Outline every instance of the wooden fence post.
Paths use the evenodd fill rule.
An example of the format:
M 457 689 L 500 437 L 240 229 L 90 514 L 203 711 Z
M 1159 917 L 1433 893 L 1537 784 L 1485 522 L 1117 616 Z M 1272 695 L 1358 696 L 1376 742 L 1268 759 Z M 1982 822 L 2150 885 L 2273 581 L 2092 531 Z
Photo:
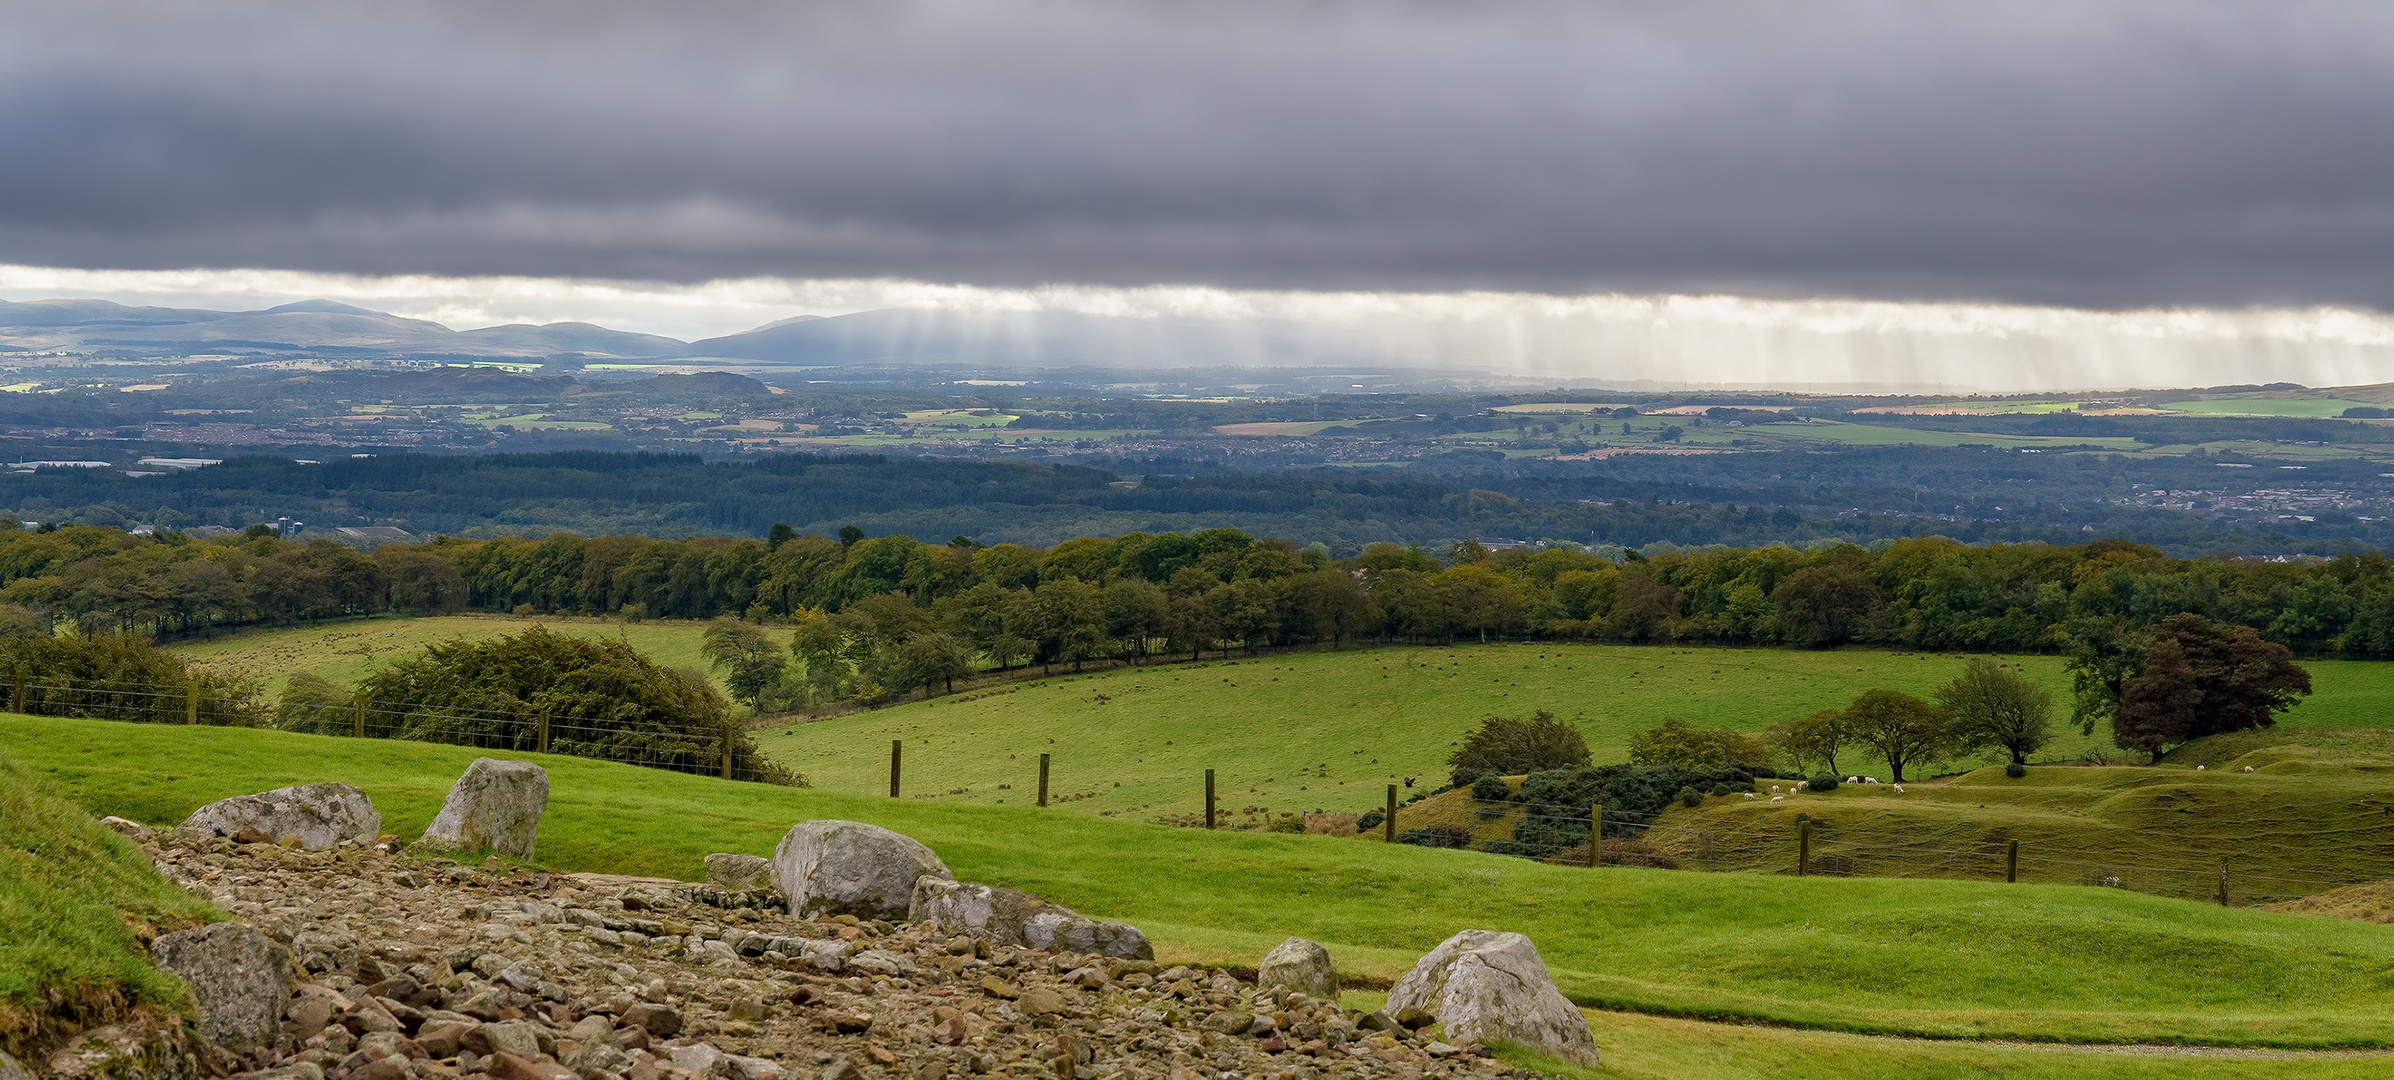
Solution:
M 366 699 L 361 695 L 354 697 L 354 713 L 353 736 L 361 739 L 366 737 L 366 724 L 367 706 Z
M 1050 753 L 1041 753 L 1039 761 L 1039 768 L 1037 806 L 1046 807 L 1048 803 L 1050 765 Z
M 1799 823 L 1799 858 L 1797 866 L 1797 876 L 1808 876 L 1809 844 L 1811 829 L 1811 822 L 1809 818 Z
M 2218 904 L 2223 907 L 2228 906 L 2228 866 L 2224 859 L 2220 871 L 2217 898 Z
M 550 717 L 544 713 L 538 716 L 536 720 L 536 751 L 542 753 L 549 752 L 551 741 Z
M 2019 841 L 2015 837 L 2007 842 L 2007 860 L 2006 879 L 2007 883 L 2016 883 L 2019 848 Z
M 200 682 L 195 678 L 188 681 L 185 721 L 187 725 L 197 725 L 199 721 L 200 703 Z
M 1393 843 L 1396 837 L 1397 801 L 1397 784 L 1388 784 L 1386 791 L 1386 816 L 1384 822 L 1384 840 Z
M 1591 814 L 1589 838 L 1591 869 L 1601 865 L 1601 848 L 1603 811 L 1600 803 L 1592 807 Z
M 727 780 L 734 779 L 734 753 L 736 728 L 728 719 L 723 730 L 721 753 L 721 767 L 722 777 Z
M 1208 768 L 1205 772 L 1205 828 L 1210 830 L 1216 827 L 1215 770 Z
M 893 738 L 891 746 L 889 796 L 894 799 L 900 797 L 900 784 L 902 753 L 902 742 Z

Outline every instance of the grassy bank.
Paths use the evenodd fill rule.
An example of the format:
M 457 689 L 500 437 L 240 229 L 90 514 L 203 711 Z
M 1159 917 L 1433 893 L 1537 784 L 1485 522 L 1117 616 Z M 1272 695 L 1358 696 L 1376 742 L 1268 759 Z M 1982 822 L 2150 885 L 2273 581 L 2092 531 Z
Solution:
M 1847 1031 L 2061 1040 L 2220 1042 L 2318 1046 L 2394 1044 L 2394 933 L 2372 925 L 2155 898 L 2113 889 L 1881 879 L 1792 878 L 1548 867 L 1514 859 L 1300 836 L 1173 829 L 1062 812 L 759 787 L 575 759 L 545 758 L 554 790 L 541 841 L 542 861 L 560 868 L 696 876 L 709 851 L 768 852 L 791 822 L 827 816 L 872 821 L 929 842 L 963 878 L 1027 888 L 1091 913 L 1139 923 L 1171 958 L 1251 961 L 1289 933 L 1324 941 L 1346 968 L 1392 976 L 1458 928 L 1483 925 L 1531 934 L 1567 992 L 1585 1004 L 1655 1013 L 1734 1017 Z M 0 743 L 92 810 L 169 823 L 212 799 L 300 782 L 339 779 L 365 788 L 401 836 L 420 831 L 473 752 L 445 746 L 332 739 L 269 732 L 0 717 Z
M 1896 652 L 1504 644 L 1325 652 L 1048 678 L 990 692 L 962 694 L 760 733 L 760 745 L 826 789 L 861 794 L 886 791 L 890 739 L 906 740 L 907 791 L 948 801 L 1016 805 L 1028 798 L 1040 752 L 1052 754 L 1053 793 L 1078 796 L 1070 811 L 1146 818 L 1201 810 L 1203 770 L 1216 769 L 1223 806 L 1287 811 L 1364 810 L 1380 804 L 1384 785 L 1411 777 L 1441 787 L 1454 743 L 1489 712 L 1521 717 L 1543 708 L 1580 725 L 1597 762 L 1625 760 L 1629 736 L 1672 716 L 1752 732 L 1780 720 L 1846 704 L 1866 689 L 1884 687 L 1922 695 L 1959 674 L 1967 661 L 1961 656 Z M 2290 727 L 2394 726 L 2394 663 L 2309 662 L 2318 691 L 2285 718 Z M 2068 728 L 2044 757 L 2071 759 L 2090 749 L 2122 758 L 2101 729 L 2090 739 Z M 2069 681 L 2058 657 L 2023 657 L 2017 662 L 2066 704 Z
M 187 1008 L 182 983 L 150 967 L 139 944 L 158 933 L 203 924 L 215 916 L 208 904 L 177 889 L 158 875 L 141 852 L 38 777 L 38 773 L 0 751 L 0 929 L 0 1049 L 23 1055 L 51 1030 L 107 1022 L 141 1009 L 174 1011 Z

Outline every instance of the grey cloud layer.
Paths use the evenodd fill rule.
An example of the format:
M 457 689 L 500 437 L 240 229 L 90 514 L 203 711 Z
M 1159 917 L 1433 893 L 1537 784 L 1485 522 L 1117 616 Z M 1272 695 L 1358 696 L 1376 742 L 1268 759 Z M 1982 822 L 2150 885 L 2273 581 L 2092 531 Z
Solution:
M 785 5 L 100 3 L 0 9 L 0 262 L 73 266 L 265 266 L 372 273 L 531 274 L 698 280 L 733 275 L 899 276 L 1000 284 L 1198 282 L 1245 287 L 1694 291 L 1985 298 L 2072 305 L 2394 302 L 2394 9 L 2381 5 L 2143 3 L 1935 4 L 933 3 Z

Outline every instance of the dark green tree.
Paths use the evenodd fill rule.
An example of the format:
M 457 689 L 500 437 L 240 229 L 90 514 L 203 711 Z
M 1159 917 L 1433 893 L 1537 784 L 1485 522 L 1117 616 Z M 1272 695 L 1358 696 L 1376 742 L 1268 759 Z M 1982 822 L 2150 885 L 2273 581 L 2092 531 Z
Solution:
M 2023 676 L 1987 657 L 1972 658 L 1962 675 L 1935 690 L 1932 695 L 1952 720 L 1957 749 L 1997 748 L 2008 753 L 2013 764 L 2025 764 L 2027 757 L 2051 741 L 2052 694 Z

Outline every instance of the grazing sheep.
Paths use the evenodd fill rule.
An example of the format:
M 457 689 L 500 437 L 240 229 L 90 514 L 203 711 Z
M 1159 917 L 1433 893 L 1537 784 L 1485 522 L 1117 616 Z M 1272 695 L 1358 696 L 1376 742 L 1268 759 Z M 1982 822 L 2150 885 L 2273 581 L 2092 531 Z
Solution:
M 1858 778 L 1854 776 L 1847 776 L 1844 782 L 1848 784 L 1859 783 Z
M 1794 791 L 1800 791 L 1808 788 L 1809 781 L 1799 781 L 1789 790 Z
M 1878 784 L 1879 782 L 1876 777 L 1866 776 L 1862 778 L 1862 782 L 1866 784 Z
M 1771 792 L 1775 794 L 1781 791 L 1780 785 L 1775 784 L 1770 787 Z
M 2244 772 L 2254 772 L 2256 767 L 2248 765 L 2242 768 Z
M 2196 767 L 2197 771 L 2206 771 L 2207 766 L 2199 764 Z
M 1892 785 L 1893 792 L 1897 794 L 1903 794 L 1904 790 L 1903 786 L 1900 783 Z
M 1743 797 L 1748 800 L 1756 799 L 1756 794 L 1752 792 L 1743 793 Z
M 1784 801 L 1785 796 L 1779 795 L 1774 795 L 1770 800 L 1771 803 L 1779 803 Z

